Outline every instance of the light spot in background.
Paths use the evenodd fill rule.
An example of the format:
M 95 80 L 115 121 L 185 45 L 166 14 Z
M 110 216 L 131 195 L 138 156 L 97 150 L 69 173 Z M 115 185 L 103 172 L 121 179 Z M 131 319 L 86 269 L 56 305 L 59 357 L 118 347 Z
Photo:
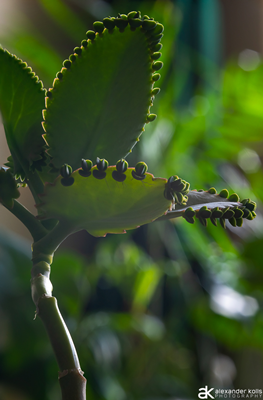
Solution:
M 212 358 L 211 367 L 212 381 L 214 386 L 230 386 L 236 376 L 236 368 L 234 363 L 231 358 L 225 355 L 221 354 L 218 354 Z
M 158 318 L 153 316 L 147 315 L 141 315 L 136 318 L 133 324 L 133 327 L 138 331 L 142 333 L 150 339 L 150 340 L 157 341 L 162 339 L 165 333 L 165 327 L 162 321 Z
M 91 348 L 94 358 L 99 365 L 106 367 L 111 368 L 115 365 L 118 365 L 120 360 L 121 354 L 121 348 L 119 340 L 116 334 L 108 329 L 105 329 L 98 331 L 93 334 L 90 339 L 90 344 Z
M 210 108 L 210 104 L 207 98 L 199 95 L 196 95 L 191 98 L 189 102 L 189 110 L 193 116 L 202 116 L 206 115 Z
M 227 317 L 234 318 L 238 319 L 242 317 L 252 317 L 256 313 L 259 308 L 258 303 L 253 297 L 243 295 L 239 293 L 230 287 L 223 285 L 216 285 L 212 288 L 211 295 L 211 299 L 210 306 L 212 310 L 219 314 Z
M 3 36 L 11 35 L 9 34 L 13 31 L 15 26 L 21 24 L 22 20 L 23 20 L 23 16 L 19 7 L 19 0 L 9 0 L 7 1 L 0 1 L 0 32 L 1 40 Z
M 256 69 L 259 65 L 261 61 L 260 58 L 259 53 L 250 49 L 244 49 L 239 55 L 238 60 L 238 64 L 243 70 L 247 71 L 251 71 Z
M 230 164 L 224 164 L 220 166 L 219 171 L 220 171 L 220 175 L 228 185 L 234 188 L 249 188 L 249 184 L 246 178 L 240 170 L 234 166 Z
M 259 169 L 261 165 L 261 161 L 258 155 L 254 150 L 248 148 L 244 148 L 238 155 L 238 163 L 241 168 L 247 173 L 251 173 L 255 172 Z
M 210 244 L 211 252 L 207 259 L 207 267 L 214 275 L 216 280 L 222 284 L 227 286 L 234 287 L 236 281 L 236 277 L 241 274 L 244 267 L 244 263 L 235 253 L 227 252 L 222 252 L 222 250 L 218 248 L 218 244 L 214 242 Z

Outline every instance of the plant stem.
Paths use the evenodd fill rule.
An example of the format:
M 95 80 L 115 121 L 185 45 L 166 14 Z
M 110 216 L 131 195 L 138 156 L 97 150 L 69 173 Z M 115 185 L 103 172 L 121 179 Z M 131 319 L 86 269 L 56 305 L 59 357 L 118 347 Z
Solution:
M 61 314 L 58 307 L 56 298 L 52 296 L 52 284 L 50 280 L 50 265 L 52 262 L 54 252 L 60 244 L 72 231 L 70 227 L 62 223 L 58 223 L 51 231 L 46 230 L 38 220 L 21 204 L 14 199 L 14 205 L 12 209 L 7 208 L 28 228 L 34 240 L 33 249 L 33 255 L 32 259 L 33 263 L 31 284 L 32 297 L 36 307 L 36 316 L 39 316 L 43 322 L 47 332 L 59 366 L 59 379 L 62 395 L 62 400 L 86 400 L 86 381 L 81 370 L 78 356 L 73 341 Z
M 12 209 L 5 207 L 14 215 L 24 224 L 31 234 L 35 242 L 36 242 L 43 238 L 47 233 L 48 232 L 43 226 L 29 210 L 16 200 L 14 200 L 14 205 Z
M 73 341 L 61 314 L 58 307 L 56 298 L 51 296 L 43 295 L 38 302 L 38 315 L 44 323 L 47 332 L 59 366 L 59 380 L 62 392 L 62 400 L 70 399 L 71 400 L 85 400 L 86 379 L 83 377 L 83 373 L 81 370 L 77 353 Z
M 52 296 L 52 291 L 53 287 L 49 278 L 50 274 L 50 265 L 45 261 L 48 257 L 47 251 L 44 251 L 44 260 L 40 262 L 38 256 L 36 264 L 33 258 L 33 267 L 31 273 L 32 277 L 31 281 L 32 295 L 33 300 L 36 305 L 36 316 L 39 316 L 43 322 L 47 332 L 59 366 L 59 378 L 62 394 L 62 400 L 86 400 L 86 381 L 81 370 L 78 356 L 73 341 L 61 314 L 58 307 L 56 298 Z M 48 256 L 52 260 L 53 253 Z M 42 246 L 41 250 L 45 250 Z
M 36 203 L 37 204 L 41 202 L 41 201 L 38 196 L 39 194 L 43 193 L 44 189 L 44 185 L 41 179 L 40 179 L 39 175 L 37 171 L 32 172 L 28 170 L 26 171 L 27 177 L 27 183 L 33 196 Z
M 41 261 L 45 261 L 51 264 L 52 262 L 53 254 L 59 246 L 66 238 L 69 234 L 74 233 L 72 229 L 69 225 L 62 222 L 58 222 L 58 224 L 50 231 L 43 237 L 38 241 L 34 243 L 33 250 L 33 262 Z M 42 259 L 44 255 L 46 255 L 46 259 Z

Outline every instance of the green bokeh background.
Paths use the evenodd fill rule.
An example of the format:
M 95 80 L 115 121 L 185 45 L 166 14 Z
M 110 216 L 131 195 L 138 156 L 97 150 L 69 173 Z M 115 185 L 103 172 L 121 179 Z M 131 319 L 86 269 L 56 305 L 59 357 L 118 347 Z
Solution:
M 64 60 L 81 41 L 94 20 L 138 9 L 166 25 L 163 43 L 161 91 L 151 111 L 158 114 L 158 119 L 148 127 L 128 160 L 131 166 L 143 159 L 155 176 L 168 177 L 175 174 L 190 182 L 192 188 L 207 189 L 213 186 L 219 190 L 226 188 L 258 203 L 257 218 L 251 222 L 245 221 L 243 228 L 233 228 L 228 224 L 226 230 L 209 225 L 205 228 L 197 223 L 193 226 L 183 220 L 154 223 L 123 235 L 109 235 L 105 238 L 96 239 L 84 232 L 78 233 L 64 242 L 54 259 L 51 278 L 62 313 L 71 332 L 78 351 L 82 368 L 88 381 L 87 398 L 97 400 L 164 400 L 197 398 L 198 389 L 205 386 L 223 388 L 263 388 L 263 365 L 262 361 L 263 339 L 263 231 L 262 222 L 263 176 L 262 168 L 263 106 L 263 65 L 257 53 L 250 52 L 226 60 L 224 56 L 224 25 L 221 2 L 215 0 L 203 1 L 94 1 L 36 0 L 33 5 L 25 1 L 19 6 L 23 16 L 23 23 L 1 38 L 2 44 L 33 67 L 48 89 Z M 56 364 L 41 321 L 33 321 L 34 309 L 29 290 L 30 270 L 30 242 L 3 231 L 0 235 L 0 400 L 55 400 L 60 398 Z

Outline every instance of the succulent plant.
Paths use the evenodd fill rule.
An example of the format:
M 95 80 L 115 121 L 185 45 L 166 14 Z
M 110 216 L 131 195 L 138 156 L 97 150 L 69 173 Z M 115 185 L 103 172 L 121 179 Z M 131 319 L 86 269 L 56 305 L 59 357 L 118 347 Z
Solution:
M 121 233 L 153 221 L 181 217 L 193 224 L 196 217 L 205 227 L 209 219 L 215 226 L 218 220 L 224 228 L 226 219 L 233 226 L 240 227 L 244 218 L 251 220 L 255 217 L 256 204 L 248 198 L 240 202 L 237 194 L 229 195 L 226 189 L 217 194 L 214 188 L 204 191 L 190 190 L 189 183 L 175 175 L 168 179 L 155 177 L 149 173 L 145 162 L 140 162 L 130 168 L 126 159 L 140 139 L 146 124 L 155 120 L 156 116 L 149 111 L 160 88 L 154 86 L 160 77 L 159 71 L 163 65 L 160 52 L 164 26 L 153 19 L 134 11 L 127 15 L 119 14 L 116 18 L 108 17 L 94 23 L 94 30 L 87 30 L 87 36 L 64 63 L 49 90 L 44 89 L 42 83 L 27 64 L 5 50 L 0 48 L 0 107 L 10 153 L 6 167 L 0 169 L 0 202 L 22 221 L 32 234 L 33 240 L 32 296 L 36 306 L 36 313 L 44 322 L 56 355 L 60 371 L 60 381 L 63 399 L 85 399 L 85 383 L 73 342 L 57 307 L 56 299 L 52 295 L 52 287 L 49 277 L 54 251 L 69 234 L 85 229 L 93 236 L 104 236 L 109 233 Z M 36 218 L 16 200 L 19 196 L 18 186 L 29 185 L 39 214 Z

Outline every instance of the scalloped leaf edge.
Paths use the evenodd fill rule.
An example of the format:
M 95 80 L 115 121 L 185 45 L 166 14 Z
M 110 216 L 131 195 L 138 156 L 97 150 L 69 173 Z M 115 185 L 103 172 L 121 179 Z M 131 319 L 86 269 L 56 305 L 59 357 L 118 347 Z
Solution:
M 106 30 L 112 32 L 115 28 L 122 32 L 128 27 L 132 30 L 139 28 L 144 32 L 147 38 L 151 57 L 152 67 L 152 89 L 150 95 L 151 99 L 149 105 L 148 112 L 145 117 L 145 122 L 140 133 L 126 155 L 123 155 L 124 159 L 131 153 L 134 147 L 138 142 L 140 137 L 145 129 L 144 127 L 146 123 L 152 122 L 156 119 L 157 115 L 149 112 L 155 97 L 160 92 L 160 88 L 153 86 L 161 77 L 160 73 L 157 72 L 163 67 L 163 63 L 159 59 L 162 55 L 160 51 L 162 47 L 161 40 L 163 36 L 164 26 L 158 22 L 146 15 L 141 17 L 141 12 L 132 11 L 128 15 L 120 14 L 116 17 L 108 17 L 103 19 L 103 22 L 97 21 L 93 22 L 94 31 L 90 30 L 86 31 L 87 40 L 82 40 L 80 47 L 74 47 L 74 53 L 70 55 L 68 59 L 64 60 L 62 69 L 56 74 L 56 77 L 53 82 L 53 86 L 47 91 L 45 99 L 45 108 L 42 112 L 43 118 L 42 124 L 43 128 L 46 133 L 43 136 L 47 146 L 46 152 L 49 156 L 49 151 L 52 147 L 48 144 L 48 128 L 46 122 L 46 118 L 48 114 L 48 109 L 52 101 L 53 91 L 59 86 L 59 82 L 63 80 L 63 76 L 70 70 L 71 64 L 75 62 L 77 57 L 81 57 L 82 51 L 85 51 L 89 41 L 91 44 L 99 36 L 101 37 Z
M 234 193 L 229 196 L 228 189 L 222 189 L 218 195 L 215 188 L 211 188 L 207 191 L 199 190 L 200 191 L 195 190 L 189 191 L 187 195 L 187 204 L 179 204 L 173 203 L 172 208 L 163 216 L 157 219 L 158 220 L 171 219 L 179 217 L 183 217 L 188 222 L 192 224 L 195 222 L 195 219 L 199 220 L 202 225 L 206 227 L 209 219 L 217 227 L 217 221 L 219 221 L 222 227 L 226 228 L 225 222 L 227 219 L 233 227 L 242 227 L 243 219 L 252 220 L 256 217 L 256 203 L 250 199 L 245 199 L 241 201 L 236 193 Z

